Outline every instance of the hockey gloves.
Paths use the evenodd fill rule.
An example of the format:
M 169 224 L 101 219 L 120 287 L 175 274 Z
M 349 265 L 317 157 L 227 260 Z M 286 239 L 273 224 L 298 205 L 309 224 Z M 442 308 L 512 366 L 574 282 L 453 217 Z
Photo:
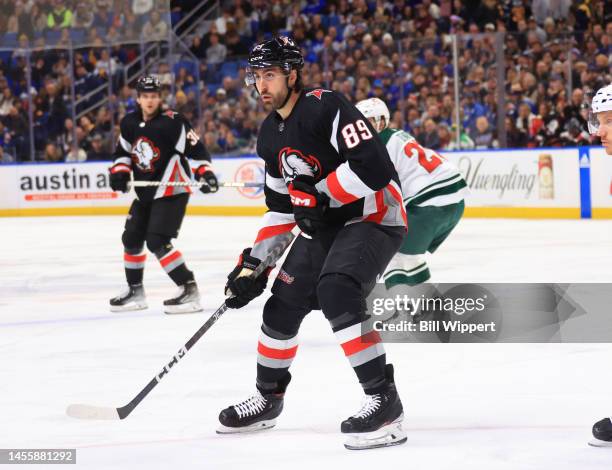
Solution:
M 251 256 L 251 248 L 245 248 L 241 254 L 237 265 L 234 269 L 228 276 L 228 280 L 225 287 L 225 295 L 229 296 L 225 302 L 228 308 L 236 309 L 245 306 L 252 300 L 262 294 L 266 287 L 269 273 L 273 268 L 268 268 L 256 278 L 251 277 L 251 275 L 262 261 L 256 258 Z
M 307 235 L 312 236 L 325 225 L 323 216 L 329 204 L 329 199 L 327 195 L 319 192 L 314 185 L 314 180 L 311 176 L 299 175 L 288 185 L 289 194 L 293 205 L 293 209 L 295 220 L 300 229 Z
M 199 181 L 203 180 L 205 184 L 200 187 L 200 191 L 205 194 L 218 192 L 219 187 L 217 178 L 211 168 L 209 164 L 203 164 L 198 167 L 195 171 L 195 179 Z
M 110 167 L 109 172 L 109 182 L 110 186 L 113 191 L 120 191 L 126 193 L 128 192 L 128 184 L 130 180 L 130 174 L 131 168 L 127 164 L 123 163 L 116 163 Z

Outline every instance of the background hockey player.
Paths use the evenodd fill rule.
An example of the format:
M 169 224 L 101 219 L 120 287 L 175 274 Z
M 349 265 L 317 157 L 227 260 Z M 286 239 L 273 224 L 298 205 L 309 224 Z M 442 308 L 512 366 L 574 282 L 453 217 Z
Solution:
M 111 311 L 138 310 L 147 307 L 143 285 L 143 275 L 146 256 L 144 246 L 157 257 L 162 267 L 179 288 L 179 293 L 173 298 L 164 301 L 165 313 L 187 313 L 201 310 L 198 290 L 193 274 L 187 267 L 180 252 L 172 244 L 170 240 L 177 237 L 186 209 L 191 191 L 189 187 L 163 186 L 167 182 L 188 182 L 193 178 L 188 158 L 194 159 L 197 166 L 194 177 L 205 182 L 201 189 L 205 193 L 218 191 L 218 182 L 210 166 L 210 156 L 194 131 L 184 117 L 172 110 L 162 111 L 161 105 L 160 84 L 156 77 L 144 76 L 137 81 L 138 109 L 124 117 L 120 124 L 120 136 L 114 155 L 114 163 L 110 169 L 110 186 L 115 191 L 127 192 L 131 173 L 135 181 L 154 181 L 162 183 L 156 187 L 136 187 L 137 197 L 131 205 L 122 237 L 124 248 L 124 265 L 128 287 L 126 291 L 110 300 Z
M 592 100 L 588 124 L 590 133 L 599 137 L 607 155 L 612 156 L 612 84 L 598 90 Z M 595 423 L 592 430 L 594 438 L 590 445 L 600 447 L 612 447 L 612 423 L 611 418 L 607 417 Z
M 235 269 L 228 275 L 226 304 L 231 308 L 240 308 L 264 291 L 268 274 L 253 279 L 249 276 L 274 244 L 276 236 L 290 230 L 296 223 L 311 239 L 301 236 L 296 239 L 272 287 L 272 295 L 265 304 L 258 348 L 256 394 L 244 401 L 221 411 L 219 433 L 243 432 L 271 427 L 282 410 L 284 393 L 291 378 L 289 369 L 298 345 L 297 333 L 304 317 L 312 310 L 321 308 L 366 394 L 362 409 L 341 424 L 341 431 L 350 435 L 347 448 L 365 448 L 398 444 L 407 440 L 400 427 L 403 410 L 394 382 L 392 365 L 386 365 L 385 353 L 377 332 L 365 330 L 365 298 L 401 243 L 405 230 L 405 214 L 397 175 L 383 144 L 367 121 L 341 94 L 325 89 L 302 89 L 301 70 L 304 61 L 299 49 L 290 38 L 279 37 L 255 46 L 250 52 L 246 83 L 255 86 L 264 104 L 271 112 L 261 126 L 256 151 L 266 164 L 265 196 L 268 210 L 253 247 L 244 250 Z
M 428 251 L 433 254 L 441 243 L 446 239 L 462 217 L 464 210 L 464 198 L 466 183 L 456 167 L 434 151 L 423 147 L 407 132 L 388 127 L 390 115 L 386 104 L 377 97 L 359 101 L 356 106 L 375 128 L 386 147 L 400 179 L 408 220 L 409 229 L 399 250 L 386 269 L 383 278 L 387 288 L 400 284 L 414 285 L 427 281 L 430 277 L 430 272 L 423 255 Z

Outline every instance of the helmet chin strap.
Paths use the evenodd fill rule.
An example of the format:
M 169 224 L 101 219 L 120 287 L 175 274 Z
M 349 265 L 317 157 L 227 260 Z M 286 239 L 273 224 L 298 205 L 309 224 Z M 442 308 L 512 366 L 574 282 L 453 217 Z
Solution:
M 287 94 L 282 104 L 278 109 L 280 109 L 284 107 L 287 103 L 293 91 L 293 88 L 290 88 L 289 85 L 289 78 L 287 75 L 286 82 L 288 90 Z

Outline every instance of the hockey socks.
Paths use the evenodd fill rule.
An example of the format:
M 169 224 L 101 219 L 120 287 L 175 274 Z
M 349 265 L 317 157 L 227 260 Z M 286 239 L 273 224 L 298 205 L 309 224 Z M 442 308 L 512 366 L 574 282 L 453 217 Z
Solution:
M 143 275 L 146 258 L 146 253 L 144 253 L 142 249 L 125 249 L 124 256 L 124 265 L 127 283 L 131 286 L 143 284 Z
M 297 336 L 289 337 L 273 330 L 263 324 L 262 326 L 257 349 L 257 388 L 262 391 L 275 390 L 288 374 L 288 370 L 295 357 L 298 347 L 298 340 Z
M 181 252 L 174 248 L 171 244 L 167 244 L 155 252 L 156 257 L 157 257 L 162 267 L 172 280 L 179 286 L 183 285 L 190 281 L 194 281 L 194 274 L 187 268 L 183 258 Z

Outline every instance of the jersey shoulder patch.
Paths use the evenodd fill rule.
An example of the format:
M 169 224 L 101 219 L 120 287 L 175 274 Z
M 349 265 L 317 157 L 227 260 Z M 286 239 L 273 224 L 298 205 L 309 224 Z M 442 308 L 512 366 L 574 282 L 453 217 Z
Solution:
M 180 114 L 172 110 L 167 110 L 163 112 L 163 116 L 164 115 L 172 119 L 173 119 Z
M 323 88 L 318 88 L 310 91 L 305 94 L 306 97 L 313 97 L 321 101 L 321 98 L 324 93 L 332 93 L 332 90 L 322 89 Z

